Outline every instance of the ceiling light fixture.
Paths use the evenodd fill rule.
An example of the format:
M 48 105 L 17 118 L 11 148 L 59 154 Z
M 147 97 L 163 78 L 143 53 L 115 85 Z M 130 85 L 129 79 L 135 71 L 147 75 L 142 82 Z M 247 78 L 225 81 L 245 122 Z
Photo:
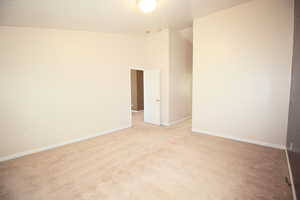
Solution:
M 141 11 L 145 13 L 149 13 L 154 11 L 156 9 L 157 5 L 157 0 L 137 0 L 137 4 Z

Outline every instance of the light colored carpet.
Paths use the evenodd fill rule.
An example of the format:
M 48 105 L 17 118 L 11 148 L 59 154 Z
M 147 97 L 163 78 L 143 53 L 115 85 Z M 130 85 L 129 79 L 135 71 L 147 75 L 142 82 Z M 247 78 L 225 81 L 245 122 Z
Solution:
M 288 174 L 285 155 L 283 151 L 224 139 L 190 132 L 192 123 L 188 121 L 171 127 L 161 127 L 143 124 L 141 113 L 134 113 L 134 127 L 111 134 L 97 137 L 97 138 L 69 145 L 63 147 L 0 163 L 0 200 L 7 200 L 132 200 L 292 200 L 290 188 L 285 184 L 284 177 Z

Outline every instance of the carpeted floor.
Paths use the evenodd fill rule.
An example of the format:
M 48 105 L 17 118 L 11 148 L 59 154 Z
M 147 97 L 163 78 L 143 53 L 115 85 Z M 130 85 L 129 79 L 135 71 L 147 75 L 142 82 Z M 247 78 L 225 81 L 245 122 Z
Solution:
M 170 127 L 161 127 L 145 124 L 141 121 L 143 113 L 134 113 L 134 126 L 131 128 L 70 145 L 13 160 L 0 163 L 0 200 L 7 200 L 133 200 L 292 200 L 291 192 L 284 179 L 288 174 L 285 155 L 283 151 L 195 133 L 191 133 L 191 122 L 187 121 Z

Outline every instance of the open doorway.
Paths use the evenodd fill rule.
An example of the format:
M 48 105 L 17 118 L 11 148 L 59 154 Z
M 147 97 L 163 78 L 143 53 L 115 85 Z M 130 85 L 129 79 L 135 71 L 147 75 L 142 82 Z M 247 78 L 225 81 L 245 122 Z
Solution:
M 161 114 L 160 87 L 160 70 L 156 69 L 148 69 L 146 70 L 134 68 L 130 68 L 131 90 L 131 103 L 130 107 L 131 115 L 131 120 L 132 124 L 136 124 L 144 122 L 156 125 L 161 125 L 161 121 L 160 118 Z
M 142 70 L 131 69 L 131 107 L 132 123 L 134 124 L 145 121 L 144 120 L 144 71 Z

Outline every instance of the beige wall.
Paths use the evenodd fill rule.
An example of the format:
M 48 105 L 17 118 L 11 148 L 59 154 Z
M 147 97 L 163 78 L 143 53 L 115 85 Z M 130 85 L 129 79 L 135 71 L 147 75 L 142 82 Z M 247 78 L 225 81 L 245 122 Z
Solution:
M 7 27 L 0 27 L 0 90 L 1 94 L 0 103 L 0 124 L 1 128 L 0 159 L 6 156 L 42 149 L 99 134 L 111 130 L 128 127 L 130 123 L 130 67 L 140 66 L 146 69 L 155 68 L 161 70 L 161 114 L 162 124 L 168 125 L 171 121 L 186 115 L 178 103 L 183 102 L 179 95 L 187 93 L 182 85 L 172 86 L 172 93 L 170 85 L 178 83 L 173 80 L 180 79 L 180 84 L 184 84 L 184 80 L 180 73 L 187 72 L 185 66 L 178 68 L 184 63 L 174 64 L 182 61 L 174 58 L 172 66 L 178 66 L 171 72 L 171 44 L 170 31 L 166 30 L 146 36 L 133 36 L 76 31 L 46 29 Z M 175 41 L 176 46 L 185 48 L 181 40 Z M 171 112 L 170 109 L 177 109 L 181 112 Z M 174 98 L 178 98 L 178 101 L 171 100 L 170 95 Z M 176 50 L 174 55 L 180 55 Z
M 145 66 L 144 64 L 145 69 L 153 68 L 160 69 L 161 73 L 161 124 L 169 124 L 169 105 L 170 107 L 169 99 L 170 91 L 169 87 L 170 81 L 169 83 L 170 69 L 170 51 L 169 46 L 170 34 L 168 29 L 166 29 L 157 33 L 149 34 L 146 39 L 145 46 Z
M 194 20 L 194 47 L 193 90 L 193 130 L 222 136 L 254 141 L 281 147 L 285 145 L 286 139 L 289 99 L 292 49 L 293 25 L 293 7 L 292 0 L 256 0 L 242 5 L 238 6 L 198 19 Z
M 189 37 L 182 36 L 181 31 L 174 31 L 174 30 L 170 32 L 170 123 L 175 122 L 179 120 L 184 119 L 191 116 L 192 111 L 191 106 L 192 108 L 192 72 L 193 52 L 192 45 L 190 41 L 189 42 Z
M 149 34 L 146 39 L 145 48 L 145 69 L 152 68 L 161 69 L 161 123 L 164 125 L 169 125 L 178 120 L 191 116 L 191 109 L 192 71 L 192 45 L 188 39 L 183 36 L 181 32 L 168 29 L 166 29 L 160 32 Z
M 1 94 L 0 101 L 0 157 L 66 142 L 76 139 L 93 135 L 113 129 L 126 127 L 130 125 L 130 85 L 129 66 L 142 66 L 144 62 L 144 55 L 143 48 L 145 39 L 137 36 L 132 37 L 114 34 L 94 33 L 89 32 L 7 27 L 0 27 L 0 90 Z

